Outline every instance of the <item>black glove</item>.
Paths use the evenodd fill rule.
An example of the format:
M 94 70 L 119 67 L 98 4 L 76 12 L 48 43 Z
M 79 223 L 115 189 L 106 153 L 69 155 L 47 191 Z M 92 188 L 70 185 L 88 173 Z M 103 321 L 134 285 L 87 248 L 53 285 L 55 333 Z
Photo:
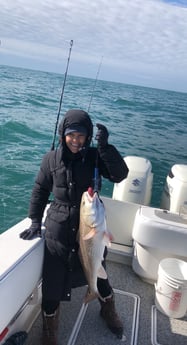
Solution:
M 32 220 L 32 222 L 31 226 L 27 229 L 20 233 L 19 237 L 25 240 L 30 240 L 36 237 L 41 237 L 41 222 L 40 222 L 37 220 Z
M 109 134 L 107 129 L 104 125 L 100 124 L 96 124 L 96 125 L 98 129 L 98 130 L 96 134 L 95 138 L 98 142 L 98 147 L 105 147 L 108 143 L 108 138 Z

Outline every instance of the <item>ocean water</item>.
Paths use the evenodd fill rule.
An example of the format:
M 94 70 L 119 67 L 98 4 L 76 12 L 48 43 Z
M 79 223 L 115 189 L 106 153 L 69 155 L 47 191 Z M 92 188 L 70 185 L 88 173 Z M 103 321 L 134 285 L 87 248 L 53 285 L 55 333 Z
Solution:
M 109 141 L 116 146 L 123 156 L 133 155 L 147 158 L 151 161 L 154 177 L 152 198 L 151 205 L 159 207 L 162 192 L 168 171 L 175 164 L 187 164 L 187 93 L 182 93 L 98 80 L 94 90 L 95 80 L 86 78 L 72 76 L 68 74 L 63 97 L 60 119 L 69 108 L 81 108 L 87 111 L 92 97 L 90 112 L 94 125 L 98 122 L 105 124 L 110 132 Z M 1 88 L 0 97 L 0 232 L 4 231 L 22 219 L 27 216 L 29 200 L 34 180 L 39 168 L 42 157 L 51 147 L 53 139 L 59 106 L 59 102 L 64 79 L 64 75 L 5 66 L 0 66 L 0 84 Z M 113 183 L 103 181 L 102 194 L 106 196 L 112 196 Z M 97 144 L 93 139 L 93 145 Z

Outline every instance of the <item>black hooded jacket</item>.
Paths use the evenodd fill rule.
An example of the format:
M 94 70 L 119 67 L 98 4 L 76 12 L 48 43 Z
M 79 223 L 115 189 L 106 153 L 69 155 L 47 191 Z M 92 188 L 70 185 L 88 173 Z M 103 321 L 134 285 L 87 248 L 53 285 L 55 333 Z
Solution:
M 76 240 L 76 236 L 79 226 L 79 218 L 80 204 L 82 193 L 88 189 L 88 187 L 93 186 L 95 164 L 97 159 L 98 165 L 99 175 L 110 180 L 112 182 L 120 182 L 128 175 L 128 169 L 123 159 L 114 146 L 108 144 L 104 147 L 99 149 L 90 146 L 93 133 L 93 127 L 92 122 L 87 113 L 81 110 L 70 110 L 65 115 L 59 127 L 59 132 L 62 142 L 60 146 L 57 150 L 48 152 L 44 157 L 41 164 L 40 170 L 36 179 L 32 194 L 29 213 L 29 218 L 41 221 L 43 213 L 51 193 L 53 194 L 53 199 L 48 210 L 45 224 L 46 228 L 45 237 L 47 246 L 51 254 L 56 254 L 62 257 L 66 252 L 68 253 L 76 250 L 77 245 Z M 70 152 L 65 143 L 64 134 L 65 129 L 74 124 L 80 125 L 85 127 L 88 133 L 85 146 L 79 153 L 74 154 Z

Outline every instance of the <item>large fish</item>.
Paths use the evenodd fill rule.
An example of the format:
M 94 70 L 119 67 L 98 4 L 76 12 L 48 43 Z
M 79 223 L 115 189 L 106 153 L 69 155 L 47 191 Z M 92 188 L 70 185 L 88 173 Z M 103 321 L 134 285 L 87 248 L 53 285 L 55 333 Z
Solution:
M 95 193 L 91 187 L 85 192 L 83 193 L 81 202 L 80 211 L 79 241 L 80 248 L 79 253 L 80 257 L 87 280 L 88 284 L 88 292 L 85 298 L 85 303 L 87 303 L 95 298 L 99 297 L 102 299 L 99 293 L 97 286 L 97 277 L 107 279 L 107 275 L 105 270 L 102 265 L 103 257 L 105 246 L 109 246 L 112 238 L 111 234 L 107 230 L 106 224 L 105 209 L 104 205 L 96 191 Z

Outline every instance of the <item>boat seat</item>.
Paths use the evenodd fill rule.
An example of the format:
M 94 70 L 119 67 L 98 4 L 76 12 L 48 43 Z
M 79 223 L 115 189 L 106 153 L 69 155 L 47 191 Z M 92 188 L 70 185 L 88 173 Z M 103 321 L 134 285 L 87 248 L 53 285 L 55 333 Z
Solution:
M 134 271 L 147 280 L 154 282 L 157 280 L 157 275 L 159 263 L 162 259 L 172 257 L 178 258 L 187 261 L 186 239 L 187 233 L 187 221 L 180 216 L 179 214 L 170 212 L 165 210 L 142 206 L 138 211 L 136 215 L 132 232 L 134 244 L 133 267 Z

